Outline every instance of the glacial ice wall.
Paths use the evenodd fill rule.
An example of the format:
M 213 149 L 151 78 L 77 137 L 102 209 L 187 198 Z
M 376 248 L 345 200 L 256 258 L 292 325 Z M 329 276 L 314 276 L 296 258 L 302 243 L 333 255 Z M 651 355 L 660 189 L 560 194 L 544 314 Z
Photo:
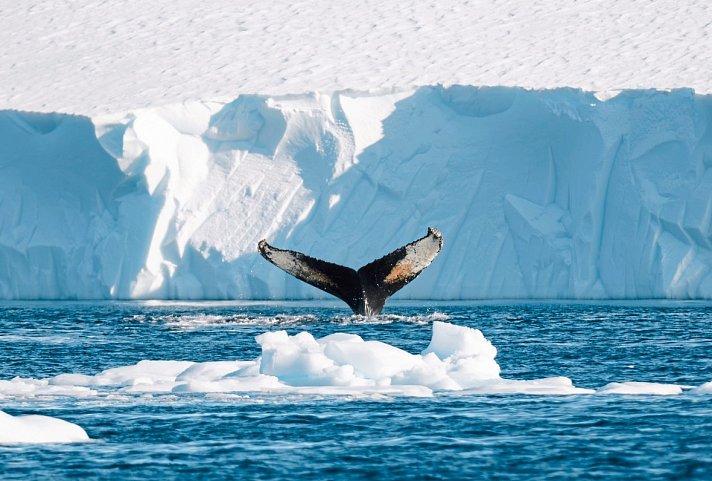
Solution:
M 94 118 L 0 110 L 0 299 L 130 298 L 253 299 L 327 298 L 326 294 L 293 279 L 259 257 L 255 245 L 264 237 L 277 246 L 301 251 L 356 268 L 425 233 L 428 225 L 440 228 L 445 240 L 443 251 L 430 268 L 396 296 L 403 298 L 442 299 L 542 298 L 712 298 L 712 97 L 697 95 L 691 90 L 657 91 L 639 90 L 597 94 L 571 89 L 534 91 L 503 87 L 429 86 L 412 91 L 369 93 L 347 91 L 274 97 L 243 94 L 230 103 L 192 102 Z

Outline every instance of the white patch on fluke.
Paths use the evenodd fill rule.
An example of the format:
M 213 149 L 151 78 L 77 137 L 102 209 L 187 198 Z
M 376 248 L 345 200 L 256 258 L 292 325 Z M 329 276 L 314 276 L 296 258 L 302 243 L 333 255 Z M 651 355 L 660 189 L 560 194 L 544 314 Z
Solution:
M 441 242 L 440 232 L 435 231 L 437 235 L 433 236 L 429 235 L 422 239 L 414 243 L 405 246 L 406 255 L 396 263 L 388 274 L 384 279 L 386 283 L 395 283 L 402 280 L 406 280 L 421 272 L 430 265 L 440 250 Z

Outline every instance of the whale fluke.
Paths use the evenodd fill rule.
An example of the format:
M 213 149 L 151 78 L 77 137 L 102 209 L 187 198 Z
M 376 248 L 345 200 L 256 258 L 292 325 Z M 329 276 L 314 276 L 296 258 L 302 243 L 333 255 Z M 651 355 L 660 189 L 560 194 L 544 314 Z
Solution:
M 259 242 L 258 249 L 261 255 L 270 262 L 295 277 L 341 299 L 349 305 L 355 314 L 371 316 L 380 314 L 387 299 L 419 275 L 437 256 L 442 246 L 442 236 L 437 229 L 429 227 L 427 235 L 400 248 L 362 267 L 357 271 L 351 268 L 317 259 L 298 252 L 280 249 L 269 245 L 264 239 Z

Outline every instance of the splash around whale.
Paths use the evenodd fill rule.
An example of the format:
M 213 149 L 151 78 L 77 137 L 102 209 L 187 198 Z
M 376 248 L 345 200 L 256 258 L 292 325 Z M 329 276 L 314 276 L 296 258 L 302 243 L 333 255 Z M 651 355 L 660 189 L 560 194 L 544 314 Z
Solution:
M 347 303 L 354 313 L 360 315 L 372 316 L 380 314 L 387 299 L 414 279 L 431 264 L 442 248 L 442 235 L 437 229 L 429 227 L 426 236 L 399 248 L 382 257 L 356 270 L 340 265 L 314 258 L 299 252 L 276 248 L 270 245 L 263 238 L 258 245 L 258 250 L 265 259 L 298 279 L 337 297 Z

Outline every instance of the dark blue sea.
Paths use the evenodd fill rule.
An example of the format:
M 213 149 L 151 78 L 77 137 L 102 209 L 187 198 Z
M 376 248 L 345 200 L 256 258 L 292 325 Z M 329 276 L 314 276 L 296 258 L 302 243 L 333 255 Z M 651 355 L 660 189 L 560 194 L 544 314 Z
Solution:
M 650 382 L 690 386 L 680 395 L 491 395 L 436 392 L 433 397 L 368 397 L 258 393 L 238 396 L 186 393 L 104 395 L 96 397 L 0 395 L 0 409 L 12 415 L 39 414 L 61 418 L 84 427 L 93 441 L 74 444 L 0 446 L 0 480 L 100 479 L 104 480 L 275 479 L 551 480 L 562 479 L 637 480 L 712 480 L 712 394 L 696 393 L 693 388 L 712 381 L 712 306 L 708 303 L 587 304 L 427 303 L 388 303 L 385 315 L 372 319 L 356 318 L 332 303 L 5 303 L 0 305 L 0 381 L 20 377 L 42 379 L 65 373 L 92 374 L 147 359 L 207 361 L 256 359 L 261 353 L 255 335 L 285 328 L 291 335 L 304 330 L 318 337 L 337 332 L 355 333 L 368 340 L 379 340 L 414 353 L 422 352 L 431 338 L 433 318 L 479 329 L 497 348 L 502 377 L 523 380 L 566 375 L 577 387 L 598 389 L 612 382 Z

